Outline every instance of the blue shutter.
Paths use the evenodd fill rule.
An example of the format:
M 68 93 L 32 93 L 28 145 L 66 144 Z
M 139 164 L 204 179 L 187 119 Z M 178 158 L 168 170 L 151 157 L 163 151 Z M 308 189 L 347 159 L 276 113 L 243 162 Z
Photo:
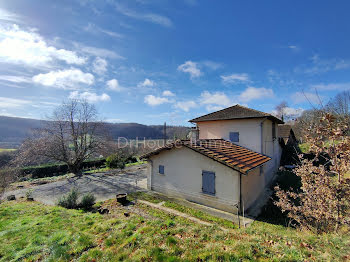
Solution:
M 233 142 L 239 142 L 239 132 L 230 132 L 229 137 L 230 135 L 230 141 Z
M 159 174 L 164 174 L 164 166 L 163 165 L 159 165 Z
M 213 172 L 203 171 L 202 174 L 202 189 L 203 193 L 215 195 L 215 173 Z

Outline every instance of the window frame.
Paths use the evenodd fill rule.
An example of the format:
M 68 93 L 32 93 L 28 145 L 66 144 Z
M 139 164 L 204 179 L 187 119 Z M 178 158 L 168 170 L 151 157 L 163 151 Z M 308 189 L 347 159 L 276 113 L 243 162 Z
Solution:
M 162 175 L 165 175 L 165 166 L 163 165 L 159 165 L 158 168 L 158 173 Z M 161 171 L 162 169 L 162 173 Z

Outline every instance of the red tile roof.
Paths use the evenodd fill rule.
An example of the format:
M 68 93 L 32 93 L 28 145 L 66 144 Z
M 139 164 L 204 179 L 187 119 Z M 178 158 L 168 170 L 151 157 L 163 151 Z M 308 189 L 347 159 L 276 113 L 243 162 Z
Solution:
M 281 124 L 285 123 L 283 121 L 270 114 L 266 113 L 239 105 L 235 105 L 209 114 L 198 117 L 189 121 L 190 122 L 195 122 L 193 123 L 205 121 L 224 120 L 240 119 L 259 118 L 267 118 L 280 124 Z
M 189 140 L 179 140 L 172 143 L 168 144 L 141 157 L 142 158 L 148 158 L 159 153 L 164 150 L 169 150 L 174 148 L 183 147 L 183 146 L 189 148 L 218 162 L 242 173 L 246 173 L 251 170 L 271 160 L 271 158 L 243 147 L 222 139 L 202 139 L 195 142 L 197 143 L 193 143 Z

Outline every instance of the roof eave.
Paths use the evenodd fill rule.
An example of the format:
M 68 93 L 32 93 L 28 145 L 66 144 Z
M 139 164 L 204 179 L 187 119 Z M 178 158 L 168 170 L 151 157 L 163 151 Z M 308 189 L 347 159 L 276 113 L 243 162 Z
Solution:
M 252 117 L 230 118 L 219 119 L 201 120 L 196 120 L 197 118 L 190 120 L 187 122 L 194 123 L 201 122 L 218 121 L 236 120 L 253 119 L 257 119 L 266 118 L 276 122 L 279 124 L 283 124 L 285 123 L 281 120 L 271 115 L 271 116 Z

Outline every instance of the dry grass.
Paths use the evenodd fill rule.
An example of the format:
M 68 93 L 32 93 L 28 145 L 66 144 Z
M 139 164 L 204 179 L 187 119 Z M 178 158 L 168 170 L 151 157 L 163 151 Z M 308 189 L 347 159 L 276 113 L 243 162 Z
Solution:
M 225 261 L 246 261 L 250 260 L 261 261 L 294 261 L 309 260 L 340 261 L 349 259 L 350 249 L 350 236 L 346 234 L 333 234 L 315 235 L 311 233 L 260 222 L 256 222 L 250 227 L 246 229 L 232 229 L 228 232 L 224 232 L 217 227 L 208 227 L 194 223 L 186 219 L 174 216 L 138 203 L 127 207 L 122 207 L 112 199 L 101 204 L 110 209 L 111 213 L 107 215 L 65 209 L 60 207 L 47 206 L 36 202 L 19 201 L 15 202 L 6 202 L 0 205 L 0 261 L 20 260 L 33 261 L 41 260 L 58 261 L 78 260 L 83 261 Z M 123 215 L 127 212 L 128 216 Z

